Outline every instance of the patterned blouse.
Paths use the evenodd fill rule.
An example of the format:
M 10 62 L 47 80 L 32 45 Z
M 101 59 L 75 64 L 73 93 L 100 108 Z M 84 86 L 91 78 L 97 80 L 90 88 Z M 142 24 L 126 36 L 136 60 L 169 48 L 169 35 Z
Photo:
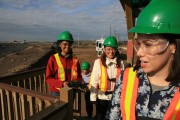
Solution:
M 168 86 L 167 87 L 163 87 L 163 89 L 152 92 L 152 88 L 150 83 L 148 79 L 146 74 L 144 73 L 142 69 L 139 69 L 137 75 L 137 76 L 139 79 L 138 96 L 136 102 L 136 115 L 137 119 L 140 117 L 144 119 L 147 118 L 163 119 L 163 117 L 170 104 L 171 100 L 173 97 L 175 93 L 177 84 L 172 84 L 172 83 Z M 120 109 L 120 99 L 122 83 L 123 73 L 122 73 L 119 78 L 119 79 L 116 84 L 114 92 L 112 98 L 110 107 L 106 115 L 106 120 L 121 120 L 122 118 L 122 117 Z

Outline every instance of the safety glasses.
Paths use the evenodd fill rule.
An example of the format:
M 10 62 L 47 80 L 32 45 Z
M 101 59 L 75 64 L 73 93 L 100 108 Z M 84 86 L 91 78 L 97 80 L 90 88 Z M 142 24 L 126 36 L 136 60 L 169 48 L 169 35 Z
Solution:
M 164 39 L 156 39 L 158 40 L 150 39 L 145 40 L 147 39 L 135 39 L 133 42 L 134 48 L 136 52 L 138 52 L 140 48 L 145 54 L 151 55 L 155 55 L 160 53 L 164 51 L 168 47 L 169 43 L 170 42 Z
M 66 46 L 72 46 L 72 43 L 68 42 L 62 42 L 61 45 Z

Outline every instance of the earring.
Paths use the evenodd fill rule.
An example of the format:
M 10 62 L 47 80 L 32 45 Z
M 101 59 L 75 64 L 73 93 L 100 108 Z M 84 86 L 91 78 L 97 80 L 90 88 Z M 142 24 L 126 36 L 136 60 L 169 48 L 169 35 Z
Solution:
M 172 54 L 175 54 L 176 49 L 173 49 Z

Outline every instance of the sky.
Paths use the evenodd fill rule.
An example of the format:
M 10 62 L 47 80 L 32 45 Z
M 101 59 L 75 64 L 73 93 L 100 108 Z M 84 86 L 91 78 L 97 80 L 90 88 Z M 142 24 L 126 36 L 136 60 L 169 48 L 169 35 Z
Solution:
M 56 41 L 58 34 L 63 31 L 70 31 L 72 34 L 75 40 L 94 40 L 99 39 L 103 36 L 104 38 L 110 35 L 118 36 L 122 40 L 127 40 L 127 30 L 126 25 L 125 14 L 119 1 L 120 0 L 0 0 L 0 41 L 10 41 L 15 40 L 19 41 L 23 40 L 30 41 Z

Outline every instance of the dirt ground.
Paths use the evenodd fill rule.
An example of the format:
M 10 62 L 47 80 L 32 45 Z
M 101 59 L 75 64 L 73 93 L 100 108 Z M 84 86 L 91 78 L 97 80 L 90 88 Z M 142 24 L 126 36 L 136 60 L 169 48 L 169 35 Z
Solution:
M 80 46 L 78 47 L 74 47 L 73 49 L 74 55 L 75 53 L 78 58 L 80 62 L 81 63 L 85 61 L 89 62 L 91 66 L 92 69 L 93 65 L 93 64 L 96 58 L 97 59 L 98 58 L 96 54 L 95 47 L 96 46 L 89 45 L 88 47 L 88 45 L 85 47 Z
M 50 51 L 50 48 L 51 44 L 49 43 L 10 43 L 12 44 L 7 43 L 5 44 L 1 43 L 0 46 L 1 51 L 0 52 L 0 77 L 10 75 L 18 73 L 16 72 L 21 72 L 27 70 L 31 68 L 31 64 L 32 65 L 35 63 Z M 43 62 L 42 65 L 46 63 L 46 59 L 45 61 L 41 61 Z

